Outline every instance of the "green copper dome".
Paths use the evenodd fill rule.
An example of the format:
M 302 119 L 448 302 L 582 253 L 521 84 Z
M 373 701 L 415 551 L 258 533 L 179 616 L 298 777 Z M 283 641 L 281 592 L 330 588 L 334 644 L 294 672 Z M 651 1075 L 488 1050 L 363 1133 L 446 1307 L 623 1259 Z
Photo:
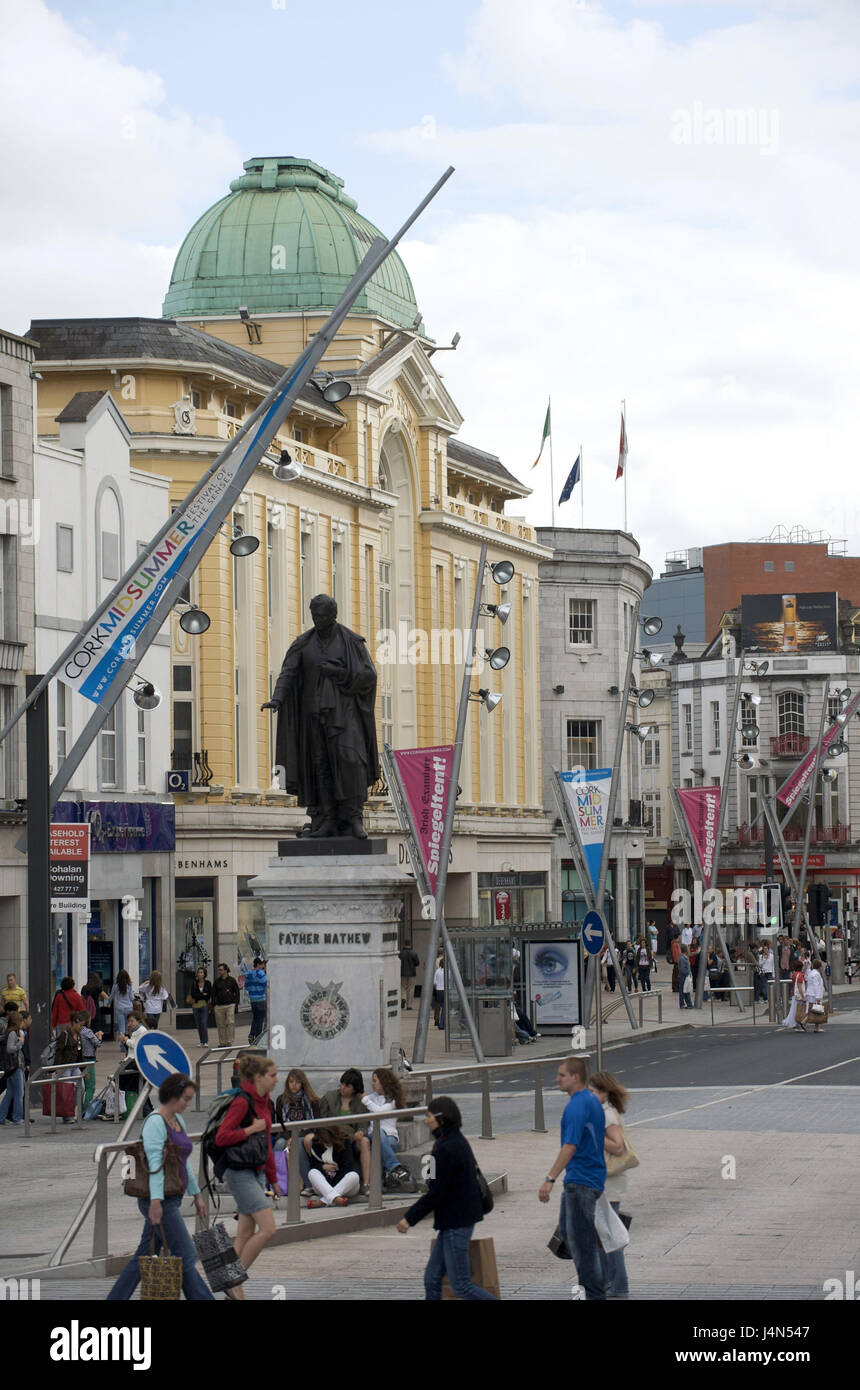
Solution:
M 244 164 L 245 174 L 231 183 L 231 193 L 205 212 L 188 233 L 177 256 L 162 312 L 167 318 L 233 314 L 243 305 L 253 314 L 327 310 L 333 308 L 379 231 L 357 212 L 357 203 L 343 192 L 343 181 L 306 158 L 253 158 Z M 399 256 L 393 251 L 357 299 L 353 312 L 371 312 L 409 329 L 419 314 L 410 278 Z

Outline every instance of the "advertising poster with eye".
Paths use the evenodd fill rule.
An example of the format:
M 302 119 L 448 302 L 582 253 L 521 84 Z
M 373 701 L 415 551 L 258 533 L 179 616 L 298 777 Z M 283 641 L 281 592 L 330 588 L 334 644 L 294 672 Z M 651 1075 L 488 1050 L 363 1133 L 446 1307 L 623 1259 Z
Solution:
M 560 778 L 573 826 L 578 836 L 595 892 L 599 880 L 607 823 L 606 816 L 610 792 L 612 771 L 608 768 L 598 769 L 579 769 L 560 773 Z
M 533 1011 L 532 1023 L 539 1032 L 544 1026 L 555 1025 L 570 1026 L 581 1023 L 580 964 L 581 947 L 579 942 L 561 940 L 548 942 L 527 942 L 527 955 L 529 994 Z

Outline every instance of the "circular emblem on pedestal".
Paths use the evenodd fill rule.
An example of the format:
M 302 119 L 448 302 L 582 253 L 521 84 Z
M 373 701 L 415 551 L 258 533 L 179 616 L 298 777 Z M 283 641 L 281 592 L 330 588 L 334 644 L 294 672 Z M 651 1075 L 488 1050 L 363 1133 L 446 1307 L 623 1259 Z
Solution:
M 319 1040 L 329 1040 L 335 1037 L 347 1027 L 350 1015 L 348 1004 L 339 993 L 341 982 L 330 982 L 325 987 L 319 982 L 306 982 L 309 993 L 300 1007 L 300 1018 L 302 1026 L 313 1037 Z

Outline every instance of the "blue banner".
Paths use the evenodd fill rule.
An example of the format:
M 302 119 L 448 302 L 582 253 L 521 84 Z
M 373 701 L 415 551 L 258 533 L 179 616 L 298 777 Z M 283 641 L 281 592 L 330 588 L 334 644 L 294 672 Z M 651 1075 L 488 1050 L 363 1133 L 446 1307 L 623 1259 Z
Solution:
M 608 807 L 612 773 L 610 768 L 590 769 L 579 768 L 568 772 L 561 772 L 560 777 L 572 821 L 579 838 L 586 864 L 595 892 L 598 885 L 607 827 L 606 814 Z
M 175 806 L 171 803 L 141 802 L 86 802 L 58 801 L 52 811 L 52 821 L 67 823 L 89 823 L 91 828 L 90 853 L 128 853 L 171 852 L 175 851 Z

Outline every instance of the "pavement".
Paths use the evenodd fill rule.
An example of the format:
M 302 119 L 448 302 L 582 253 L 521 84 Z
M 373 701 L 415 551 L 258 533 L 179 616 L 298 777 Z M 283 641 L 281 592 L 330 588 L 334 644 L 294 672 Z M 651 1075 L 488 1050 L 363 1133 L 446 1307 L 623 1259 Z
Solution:
M 632 1034 L 626 1021 L 605 1026 L 606 1064 L 632 1092 L 626 1126 L 642 1163 L 629 1176 L 627 1207 L 634 1217 L 627 1257 L 633 1299 L 824 1300 L 824 1281 L 860 1268 L 860 1092 L 860 1001 L 857 990 L 838 991 L 840 1008 L 819 1036 L 795 1034 L 718 1005 L 713 1030 L 707 1008 Z M 474 1080 L 451 1078 L 471 1141 L 486 1174 L 506 1173 L 508 1189 L 477 1233 L 494 1239 L 503 1297 L 518 1300 L 569 1300 L 574 1272 L 546 1250 L 557 1210 L 537 1204 L 537 1186 L 558 1148 L 557 1128 L 564 1098 L 553 1089 L 553 1064 L 544 1066 L 546 1133 L 533 1133 L 533 1063 L 567 1050 L 558 1039 L 543 1039 L 515 1055 L 531 1065 L 494 1072 L 492 1111 L 494 1140 L 481 1140 L 481 1096 Z M 249 1299 L 410 1301 L 423 1298 L 422 1272 L 431 1236 L 429 1220 L 404 1237 L 390 1227 L 352 1231 L 271 1248 L 256 1261 L 248 1288 Z M 0 1277 L 20 1276 L 45 1266 L 94 1177 L 93 1144 L 114 1141 L 115 1127 L 102 1123 L 62 1127 L 53 1138 L 40 1120 L 26 1141 L 21 1130 L 0 1129 L 4 1190 L 20 1197 L 4 1206 Z M 111 1177 L 111 1248 L 119 1253 L 137 1244 L 140 1222 L 134 1205 L 120 1195 L 118 1174 Z M 102 1299 L 112 1281 L 72 1276 L 42 1281 L 41 1299 Z M 88 1224 L 67 1258 L 86 1258 L 93 1231 Z M 106 1043 L 103 1071 L 117 1049 Z

